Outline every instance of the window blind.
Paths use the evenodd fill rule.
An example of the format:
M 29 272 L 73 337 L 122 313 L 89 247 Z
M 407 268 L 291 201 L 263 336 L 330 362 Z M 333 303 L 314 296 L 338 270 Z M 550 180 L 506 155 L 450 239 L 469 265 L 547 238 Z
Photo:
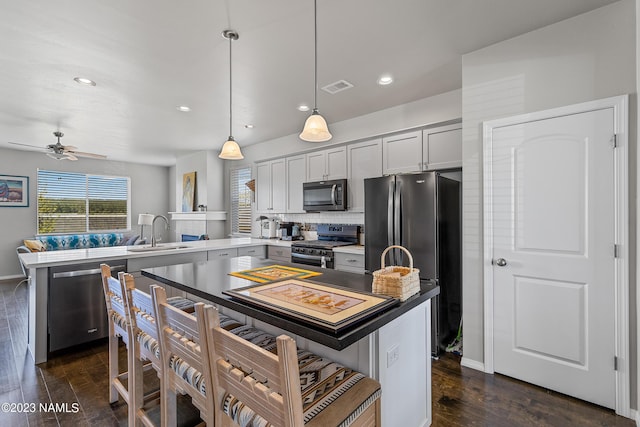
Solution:
M 251 167 L 243 167 L 245 168 L 232 169 L 230 178 L 231 186 L 231 232 L 234 234 L 251 234 L 251 191 L 245 184 L 251 180 Z
M 59 233 L 79 233 L 84 232 L 129 230 L 130 226 L 129 205 L 130 181 L 128 177 L 116 177 L 93 175 L 69 172 L 38 170 L 37 194 L 38 234 Z

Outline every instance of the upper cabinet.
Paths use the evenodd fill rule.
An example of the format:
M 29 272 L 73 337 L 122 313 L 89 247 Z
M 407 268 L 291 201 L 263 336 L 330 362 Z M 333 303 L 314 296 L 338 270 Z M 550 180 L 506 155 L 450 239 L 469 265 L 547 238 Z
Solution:
M 287 183 L 286 212 L 289 213 L 304 213 L 303 204 L 303 183 L 306 179 L 306 155 L 297 155 L 299 156 L 287 157 L 286 160 Z
M 306 181 L 310 182 L 317 181 L 337 179 L 343 179 L 347 177 L 347 164 L 346 147 L 342 146 L 306 154 Z
M 364 179 L 374 177 L 378 177 L 382 175 L 382 139 L 380 138 L 353 144 L 347 145 L 348 179 L 348 207 L 349 211 L 360 212 L 364 212 Z
M 284 213 L 286 210 L 286 168 L 285 159 L 277 159 L 275 160 L 257 164 L 256 169 L 256 211 L 260 213 Z
M 462 126 L 460 122 L 456 124 L 403 133 L 382 139 L 383 171 L 385 175 L 462 167 Z
M 387 175 L 401 173 L 420 171 L 422 167 L 422 131 L 414 131 L 383 138 L 382 143 L 383 174 Z
M 461 124 L 423 130 L 423 170 L 432 170 L 462 167 L 462 128 Z
M 348 210 L 354 212 L 364 212 L 364 179 L 392 174 L 416 172 L 431 170 L 457 168 L 462 166 L 462 124 L 459 123 L 403 133 L 388 137 L 372 139 L 311 152 L 263 162 L 256 164 L 256 212 L 262 214 L 293 213 L 303 213 L 303 183 L 348 178 Z

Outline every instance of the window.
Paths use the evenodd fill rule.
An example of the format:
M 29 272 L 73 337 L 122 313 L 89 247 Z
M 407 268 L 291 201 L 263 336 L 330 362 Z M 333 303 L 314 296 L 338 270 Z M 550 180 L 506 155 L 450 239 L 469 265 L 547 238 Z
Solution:
M 251 234 L 251 216 L 252 212 L 251 205 L 251 191 L 246 184 L 251 180 L 251 167 L 243 167 L 245 168 L 233 169 L 231 171 L 231 225 L 231 230 L 232 234 Z
M 38 227 L 37 234 L 64 233 L 73 233 L 126 230 L 130 229 L 130 179 L 126 177 L 114 177 L 65 172 L 38 170 L 37 175 L 37 205 Z

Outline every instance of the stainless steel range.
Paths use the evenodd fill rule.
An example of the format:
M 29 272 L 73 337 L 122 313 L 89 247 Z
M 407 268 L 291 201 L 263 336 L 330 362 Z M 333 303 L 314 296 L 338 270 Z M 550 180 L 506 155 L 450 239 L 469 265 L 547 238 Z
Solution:
M 308 241 L 299 241 L 292 243 L 291 250 L 291 262 L 327 268 L 334 268 L 334 257 L 333 248 L 341 246 L 353 245 L 358 243 L 359 232 L 360 226 L 356 225 L 324 224 L 317 225 L 318 240 Z

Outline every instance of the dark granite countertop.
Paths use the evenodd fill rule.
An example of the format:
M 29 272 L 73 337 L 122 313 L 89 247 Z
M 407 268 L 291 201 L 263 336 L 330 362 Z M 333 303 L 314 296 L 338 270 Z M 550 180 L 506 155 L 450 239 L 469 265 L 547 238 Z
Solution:
M 243 256 L 239 257 L 142 269 L 142 274 L 159 282 L 171 286 L 284 330 L 337 350 L 342 350 L 429 299 L 439 294 L 439 287 L 431 281 L 421 281 L 421 292 L 413 297 L 336 334 L 303 323 L 234 299 L 224 294 L 224 291 L 241 288 L 258 283 L 228 275 L 228 273 L 277 264 L 306 269 L 323 273 L 309 280 L 329 285 L 335 285 L 360 291 L 371 291 L 372 275 L 348 273 L 329 269 L 323 269 L 305 265 L 277 262 L 267 259 Z

